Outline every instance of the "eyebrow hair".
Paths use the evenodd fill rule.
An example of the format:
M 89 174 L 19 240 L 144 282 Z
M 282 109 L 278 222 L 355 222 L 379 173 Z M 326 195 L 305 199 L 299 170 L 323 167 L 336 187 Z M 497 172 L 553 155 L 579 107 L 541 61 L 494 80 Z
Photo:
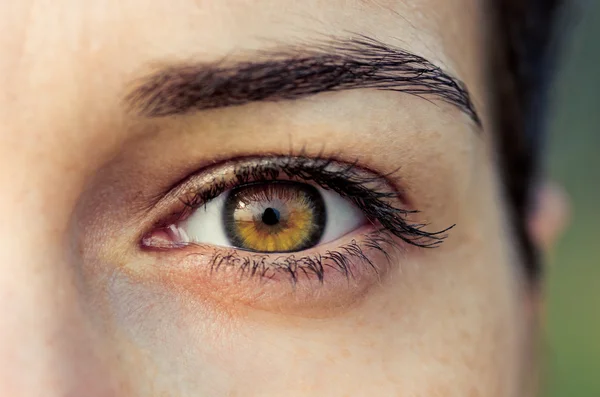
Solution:
M 220 62 L 176 65 L 167 67 L 138 80 L 133 89 L 126 97 L 128 106 L 141 115 L 149 117 L 159 117 L 184 114 L 200 110 L 242 105 L 252 102 L 292 100 L 324 92 L 371 88 L 380 90 L 401 92 L 417 96 L 431 101 L 435 99 L 451 104 L 465 113 L 480 127 L 481 123 L 465 84 L 424 58 L 401 49 L 392 47 L 367 36 L 358 36 L 353 38 L 331 40 L 308 47 L 294 47 L 280 51 L 261 51 L 256 54 L 257 61 L 245 61 L 227 65 L 225 59 Z

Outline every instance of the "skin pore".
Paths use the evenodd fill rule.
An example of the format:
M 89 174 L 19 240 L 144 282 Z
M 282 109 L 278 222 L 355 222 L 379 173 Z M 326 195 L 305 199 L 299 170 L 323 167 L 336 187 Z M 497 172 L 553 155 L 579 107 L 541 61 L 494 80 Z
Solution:
M 14 1 L 0 5 L 0 122 L 0 220 L 0 292 L 4 317 L 0 329 L 0 395 L 21 396 L 393 396 L 523 396 L 530 383 L 536 318 L 530 311 L 531 292 L 523 274 L 506 219 L 492 142 L 494 124 L 489 111 L 493 103 L 487 82 L 485 4 L 479 0 L 357 1 L 120 1 L 88 2 L 64 0 L 52 2 Z M 175 189 L 186 180 L 204 187 L 201 172 L 221 172 L 226 162 L 269 156 L 327 158 L 383 178 L 386 191 L 401 192 L 393 205 L 416 211 L 405 218 L 432 233 L 455 225 L 438 248 L 418 248 L 393 235 L 392 243 L 366 253 L 378 272 L 364 270 L 369 265 L 350 259 L 356 276 L 347 278 L 331 270 L 321 283 L 304 277 L 295 286 L 286 279 L 263 280 L 241 277 L 230 268 L 213 272 L 206 269 L 216 248 L 199 245 L 182 249 L 145 250 L 141 240 L 182 206 Z M 319 93 L 286 100 L 254 102 L 151 118 L 132 109 L 126 98 L 143 78 L 172 65 L 229 65 L 268 60 L 271 53 L 283 50 L 288 55 L 330 40 L 346 40 L 364 36 L 424 58 L 464 84 L 481 120 L 481 127 L 459 107 L 431 96 L 364 88 Z M 550 207 L 541 204 L 531 223 L 542 247 L 552 240 L 555 228 Z M 350 230 L 338 239 L 309 249 L 315 255 L 364 238 L 360 231 Z

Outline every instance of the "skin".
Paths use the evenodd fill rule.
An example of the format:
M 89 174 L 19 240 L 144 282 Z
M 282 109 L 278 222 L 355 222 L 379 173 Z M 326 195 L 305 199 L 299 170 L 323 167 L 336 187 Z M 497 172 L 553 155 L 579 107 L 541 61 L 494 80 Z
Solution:
M 0 395 L 13 396 L 341 396 L 522 396 L 529 392 L 539 297 L 522 275 L 493 158 L 494 125 L 489 112 L 493 98 L 486 82 L 486 28 L 483 5 L 476 0 L 372 1 L 125 1 L 87 2 L 65 0 L 4 2 L 0 7 L 0 190 L 0 295 L 3 317 L 0 328 Z M 393 252 L 391 265 L 378 281 L 368 277 L 345 285 L 309 285 L 296 292 L 283 282 L 256 295 L 257 283 L 218 276 L 198 276 L 178 252 L 140 252 L 139 239 L 168 208 L 145 209 L 164 189 L 214 161 L 250 154 L 287 153 L 291 150 L 337 155 L 382 175 L 399 169 L 388 182 L 405 190 L 412 204 L 431 231 L 457 224 L 441 247 L 429 250 L 405 246 Z M 217 60 L 228 54 L 252 59 L 252 51 L 319 39 L 326 35 L 343 37 L 350 32 L 365 34 L 425 57 L 465 82 L 483 121 L 482 130 L 455 108 L 404 94 L 363 90 L 323 94 L 295 101 L 252 104 L 151 121 L 128 113 L 121 100 L 131 82 L 158 63 Z M 549 248 L 563 221 L 564 203 L 552 189 L 540 192 L 540 203 L 530 222 L 536 243 Z

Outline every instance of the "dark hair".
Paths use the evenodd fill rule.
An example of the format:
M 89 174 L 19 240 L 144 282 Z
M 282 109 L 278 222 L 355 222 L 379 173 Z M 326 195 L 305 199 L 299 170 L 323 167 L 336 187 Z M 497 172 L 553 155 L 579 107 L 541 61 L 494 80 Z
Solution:
M 501 44 L 501 49 L 492 51 L 493 84 L 499 100 L 496 104 L 496 117 L 498 129 L 497 140 L 501 173 L 511 211 L 512 220 L 524 260 L 525 272 L 532 281 L 540 279 L 541 268 L 537 251 L 528 233 L 527 224 L 528 213 L 534 210 L 535 200 L 533 196 L 538 177 L 541 149 L 543 145 L 543 134 L 546 127 L 546 114 L 548 88 L 555 65 L 557 43 L 555 33 L 559 11 L 563 5 L 561 0 L 498 0 L 496 8 L 497 30 L 494 34 Z

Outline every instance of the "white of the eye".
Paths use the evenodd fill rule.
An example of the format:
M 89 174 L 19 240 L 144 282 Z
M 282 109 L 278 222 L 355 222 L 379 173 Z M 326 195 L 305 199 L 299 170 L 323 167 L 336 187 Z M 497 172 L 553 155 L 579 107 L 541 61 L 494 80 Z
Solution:
M 223 221 L 223 212 L 228 192 L 224 192 L 204 205 L 196 209 L 194 213 L 178 226 L 187 236 L 189 240 L 185 242 L 200 243 L 204 243 L 222 246 L 232 246 L 226 234 Z
M 321 239 L 320 243 L 326 243 L 337 239 L 347 234 L 361 226 L 366 220 L 364 213 L 358 208 L 347 200 L 334 191 L 318 188 L 324 199 L 327 217 L 324 233 Z
M 225 192 L 198 209 L 189 217 L 178 225 L 182 232 L 189 240 L 184 242 L 202 243 L 223 246 L 231 246 L 231 243 L 227 237 L 223 222 L 223 212 L 228 192 Z M 326 223 L 323 235 L 319 243 L 326 243 L 337 239 L 354 230 L 365 222 L 365 216 L 362 211 L 335 192 L 317 188 L 323 197 L 326 214 Z

